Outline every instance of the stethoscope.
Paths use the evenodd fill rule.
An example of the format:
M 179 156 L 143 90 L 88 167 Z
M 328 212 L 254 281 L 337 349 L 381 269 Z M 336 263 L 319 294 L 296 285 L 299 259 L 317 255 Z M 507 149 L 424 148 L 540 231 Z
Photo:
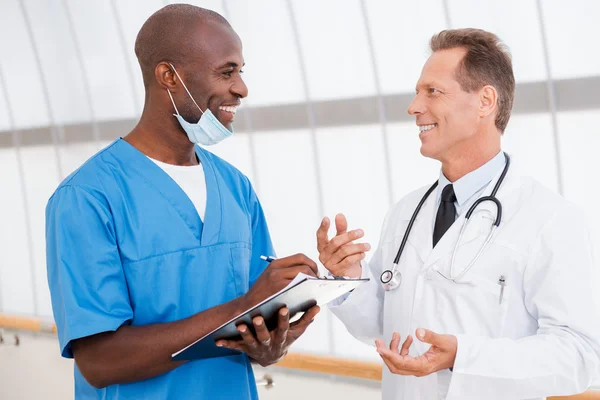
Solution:
M 441 276 L 456 283 L 465 283 L 458 280 L 471 269 L 491 240 L 495 231 L 500 224 L 502 213 L 502 206 L 496 195 L 508 171 L 510 164 L 510 157 L 505 153 L 506 164 L 490 196 L 485 196 L 477 199 L 467 212 L 456 243 L 454 247 L 450 267 L 450 274 L 449 276 L 438 270 L 437 271 Z M 497 208 L 496 218 L 484 243 L 474 258 L 464 270 L 459 274 L 454 277 L 454 263 L 457 249 L 470 218 L 477 206 L 486 201 L 491 201 L 495 203 Z M 384 289 L 387 291 L 393 290 L 400 286 L 402 279 L 402 275 L 398 269 L 399 260 L 403 251 L 409 235 L 417 216 L 426 200 L 438 185 L 437 180 L 428 190 L 420 201 L 411 218 L 393 263 L 392 270 L 386 270 L 381 274 L 380 279 Z

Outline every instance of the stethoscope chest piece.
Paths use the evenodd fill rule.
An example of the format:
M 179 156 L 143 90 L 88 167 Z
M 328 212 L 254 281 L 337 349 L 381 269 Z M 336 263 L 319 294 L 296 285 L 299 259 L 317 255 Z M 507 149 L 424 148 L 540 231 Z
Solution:
M 402 281 L 402 275 L 396 267 L 391 270 L 386 270 L 381 274 L 380 279 L 383 286 L 386 291 L 390 291 L 400 286 Z

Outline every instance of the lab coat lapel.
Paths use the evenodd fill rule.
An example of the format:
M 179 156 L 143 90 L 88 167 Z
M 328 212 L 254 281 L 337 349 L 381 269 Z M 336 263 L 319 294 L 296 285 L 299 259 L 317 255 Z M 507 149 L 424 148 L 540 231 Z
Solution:
M 435 189 L 429 196 L 417 216 L 408 237 L 407 242 L 415 248 L 422 262 L 424 262 L 429 256 L 432 250 L 432 225 L 431 223 L 433 216 L 436 201 L 435 196 Z M 406 209 L 405 217 L 406 223 L 401 225 L 405 227 L 409 224 L 410 219 L 422 197 L 420 196 L 412 209 Z
M 115 145 L 118 146 L 119 152 L 123 155 L 124 163 L 122 167 L 126 175 L 135 173 L 139 175 L 155 188 L 159 195 L 163 197 L 177 212 L 197 240 L 200 241 L 201 236 L 203 236 L 203 224 L 193 203 L 177 183 L 164 171 L 146 156 L 123 139 L 119 139 Z M 149 218 L 160 217 L 158 216 L 148 216 Z M 148 202 L 152 202 L 152 199 L 147 199 Z M 133 180 L 137 177 L 131 177 Z
M 222 213 L 222 194 L 224 182 L 221 180 L 218 172 L 208 156 L 207 152 L 198 146 L 196 146 L 196 153 L 203 166 L 206 181 L 207 201 L 204 224 L 201 241 L 201 246 L 206 246 L 213 245 L 219 242 L 219 236 L 221 232 L 223 214 Z

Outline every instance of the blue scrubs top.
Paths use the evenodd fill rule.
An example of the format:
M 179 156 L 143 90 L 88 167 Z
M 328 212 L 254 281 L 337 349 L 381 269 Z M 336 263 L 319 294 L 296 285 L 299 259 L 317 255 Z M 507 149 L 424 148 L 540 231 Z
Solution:
M 50 199 L 46 211 L 47 267 L 54 316 L 57 326 L 61 352 L 64 357 L 72 357 L 71 340 L 117 329 L 124 324 L 142 325 L 177 321 L 245 294 L 267 266 L 260 256 L 274 254 L 262 208 L 247 177 L 225 161 L 198 147 L 196 151 L 205 173 L 207 196 L 205 222 L 201 220 L 192 202 L 177 184 L 160 168 L 126 141 L 119 139 L 90 159 L 62 183 Z M 243 355 L 193 361 L 155 378 L 131 384 L 122 384 L 96 389 L 87 383 L 75 365 L 75 399 L 258 399 L 255 382 L 248 356 Z

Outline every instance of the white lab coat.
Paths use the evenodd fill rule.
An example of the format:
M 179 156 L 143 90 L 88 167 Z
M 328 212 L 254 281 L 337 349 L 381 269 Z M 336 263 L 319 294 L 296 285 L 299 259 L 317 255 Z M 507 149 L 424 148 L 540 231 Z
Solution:
M 382 384 L 383 400 L 479 399 L 529 399 L 583 392 L 598 378 L 600 371 L 600 314 L 594 301 L 593 262 L 591 242 L 582 212 L 563 198 L 531 179 L 519 176 L 511 167 L 498 193 L 503 209 L 502 221 L 494 237 L 475 265 L 460 279 L 473 282 L 465 285 L 448 281 L 435 271 L 437 267 L 448 275 L 451 255 L 466 212 L 461 215 L 432 250 L 432 232 L 436 201 L 435 192 L 430 195 L 415 222 L 399 264 L 403 279 L 400 287 L 390 292 L 384 291 L 378 279 L 382 271 L 391 267 L 410 218 L 427 187 L 409 194 L 389 211 L 384 222 L 379 245 L 369 264 L 363 263 L 363 273 L 372 280 L 359 287 L 344 302 L 341 298 L 329 305 L 332 311 L 355 337 L 373 344 L 374 338 L 383 338 L 388 344 L 394 331 L 398 331 L 403 339 L 420 327 L 457 336 L 458 349 L 453 372 L 445 370 L 421 378 L 391 374 L 385 364 Z M 496 213 L 494 203 L 484 201 L 474 213 L 458 248 L 455 264 L 455 275 L 468 265 L 485 240 Z M 415 339 L 409 354 L 416 356 L 425 353 L 430 346 Z M 501 304 L 499 278 L 505 276 L 506 284 Z M 499 175 L 485 189 L 484 196 L 490 193 Z

